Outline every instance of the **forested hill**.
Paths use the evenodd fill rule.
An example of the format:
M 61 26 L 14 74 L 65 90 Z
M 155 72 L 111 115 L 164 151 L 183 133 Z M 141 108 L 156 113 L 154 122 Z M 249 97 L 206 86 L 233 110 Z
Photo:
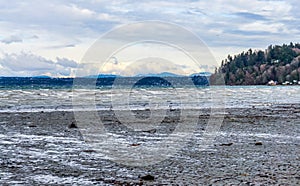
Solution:
M 270 80 L 276 81 L 281 84 L 287 81 L 291 82 L 295 82 L 300 80 L 300 43 L 295 44 L 291 43 L 288 45 L 285 44 L 281 46 L 277 45 L 270 45 L 265 51 L 259 50 L 254 50 L 250 49 L 246 52 L 243 52 L 237 55 L 232 56 L 228 55 L 227 59 L 223 60 L 221 66 L 215 72 L 211 77 L 212 84 L 218 84 L 217 79 L 222 75 L 224 76 L 225 84 L 228 85 L 263 85 L 267 84 Z

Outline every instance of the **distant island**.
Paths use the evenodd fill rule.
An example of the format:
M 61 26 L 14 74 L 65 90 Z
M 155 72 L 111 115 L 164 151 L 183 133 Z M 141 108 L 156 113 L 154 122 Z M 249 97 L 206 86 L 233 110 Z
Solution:
M 211 75 L 210 80 L 211 84 L 222 84 L 219 80 L 224 77 L 225 84 L 228 85 L 278 85 L 285 85 L 300 84 L 300 44 L 298 43 L 295 44 L 291 42 L 289 45 L 285 44 L 281 46 L 277 45 L 270 45 L 265 51 L 259 50 L 252 50 L 251 48 L 247 51 L 233 56 L 229 55 L 226 59 L 222 61 L 221 66 L 215 70 L 214 74 Z

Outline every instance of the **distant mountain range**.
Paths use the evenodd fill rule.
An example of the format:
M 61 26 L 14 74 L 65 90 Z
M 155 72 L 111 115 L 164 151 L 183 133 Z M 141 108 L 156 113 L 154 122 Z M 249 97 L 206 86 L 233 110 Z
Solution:
M 209 72 L 205 72 L 195 73 L 188 76 L 180 75 L 173 73 L 167 72 L 163 72 L 161 73 L 154 73 L 144 74 L 140 74 L 133 76 L 123 76 L 111 74 L 107 74 L 91 75 L 83 77 L 85 78 L 108 78 L 125 77 L 163 77 L 186 77 L 203 76 L 209 76 L 212 74 Z
M 84 76 L 84 78 L 112 78 L 121 77 L 119 75 L 109 74 L 100 74 L 98 75 L 94 75 Z
M 143 74 L 139 74 L 134 77 L 183 77 L 183 75 L 180 75 L 168 72 L 161 72 L 163 73 L 154 74 L 156 73 Z
M 31 78 L 52 78 L 50 76 L 42 75 L 40 76 L 34 76 Z
M 190 75 L 191 77 L 196 76 L 210 76 L 213 74 L 209 72 L 201 72 L 199 73 L 195 73 Z
M 186 76 L 168 72 L 163 72 L 161 73 L 154 73 L 144 74 L 140 74 L 133 76 L 125 76 L 110 74 L 106 74 L 92 75 L 81 77 L 84 78 L 108 78 L 125 77 L 162 77 L 160 78 L 169 77 L 186 77 L 203 76 L 209 76 L 213 73 L 207 72 L 202 72 L 196 73 Z M 54 77 L 43 75 L 39 75 L 41 76 L 29 76 L 25 77 L 21 76 L 24 78 L 28 78 L 43 79 L 60 78 L 58 77 Z M 13 77 L 17 78 L 20 76 L 10 76 Z M 4 76 L 0 76 L 0 78 L 2 77 L 6 77 Z M 67 76 L 66 78 L 68 78 Z M 70 78 L 72 78 L 71 76 Z

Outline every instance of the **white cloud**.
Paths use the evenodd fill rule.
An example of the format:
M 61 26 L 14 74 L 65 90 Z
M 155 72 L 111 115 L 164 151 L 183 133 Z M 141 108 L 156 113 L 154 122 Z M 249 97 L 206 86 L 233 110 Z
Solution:
M 5 38 L 1 40 L 2 43 L 9 44 L 13 43 L 22 42 L 23 41 L 21 37 L 15 35 L 11 35 L 11 36 Z
M 247 31 L 260 32 L 277 33 L 287 33 L 289 29 L 285 28 L 285 25 L 281 23 L 265 24 L 265 23 L 261 21 L 257 21 L 249 24 L 245 24 L 240 26 L 240 30 Z
M 93 11 L 86 8 L 81 8 L 76 5 L 72 4 L 71 7 L 67 7 L 65 8 L 70 9 L 70 11 L 71 15 L 75 15 L 75 16 L 77 15 L 82 17 L 86 17 L 88 18 L 93 17 L 96 13 Z M 69 12 L 66 10 L 64 10 L 65 13 L 65 11 Z

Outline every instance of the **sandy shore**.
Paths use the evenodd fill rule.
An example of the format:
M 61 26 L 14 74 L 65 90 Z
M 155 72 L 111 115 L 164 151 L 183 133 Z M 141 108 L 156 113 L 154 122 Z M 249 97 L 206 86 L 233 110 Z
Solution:
M 124 166 L 103 158 L 84 141 L 78 128 L 67 127 L 75 120 L 72 112 L 0 113 L 0 185 L 22 184 L 27 185 L 64 185 L 69 184 L 76 185 L 90 185 L 94 184 L 103 185 L 195 185 L 300 185 L 300 108 L 293 105 L 279 105 L 264 109 L 250 108 L 246 109 L 227 109 L 223 124 L 213 144 L 206 150 L 196 149 L 201 137 L 201 133 L 204 129 L 209 116 L 207 111 L 203 111 L 202 115 L 193 115 L 200 119 L 195 134 L 187 145 L 168 159 L 154 165 L 143 167 Z M 106 127 L 113 133 L 121 124 L 113 116 L 111 111 L 101 111 L 100 115 Z M 176 122 L 176 120 L 164 120 L 165 125 L 172 128 L 172 122 Z M 147 132 L 147 136 L 155 135 L 162 131 Z M 132 149 L 135 145 L 141 145 L 132 140 Z M 146 175 L 151 175 L 148 181 Z M 142 115 L 147 113 L 137 113 Z

